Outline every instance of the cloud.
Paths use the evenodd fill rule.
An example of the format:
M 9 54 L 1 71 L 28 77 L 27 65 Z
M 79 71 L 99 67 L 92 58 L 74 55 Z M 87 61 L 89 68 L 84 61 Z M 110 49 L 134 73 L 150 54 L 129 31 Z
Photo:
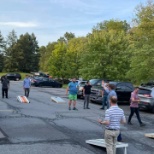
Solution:
M 38 24 L 37 23 L 29 22 L 0 22 L 0 26 L 9 26 L 18 27 L 25 28 L 38 27 Z

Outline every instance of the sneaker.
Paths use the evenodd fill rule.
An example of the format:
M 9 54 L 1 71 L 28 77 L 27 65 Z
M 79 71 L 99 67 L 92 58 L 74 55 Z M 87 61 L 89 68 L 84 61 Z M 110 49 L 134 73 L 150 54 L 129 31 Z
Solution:
M 104 110 L 103 106 L 102 108 L 99 109 Z
M 87 109 L 90 109 L 88 106 Z
M 71 107 L 67 108 L 70 110 L 71 110 Z
M 140 127 L 145 126 L 145 125 L 146 124 L 142 123 L 141 122 Z
M 74 110 L 78 110 L 75 106 L 73 109 Z
M 130 122 L 128 122 L 128 125 L 134 125 Z
M 83 109 L 86 109 L 84 106 Z

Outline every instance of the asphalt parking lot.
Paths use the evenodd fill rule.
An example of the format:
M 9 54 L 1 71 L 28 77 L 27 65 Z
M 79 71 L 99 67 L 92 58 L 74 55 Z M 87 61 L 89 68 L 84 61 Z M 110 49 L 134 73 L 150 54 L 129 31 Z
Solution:
M 89 145 L 85 143 L 85 140 L 92 139 L 98 139 L 103 138 L 104 127 L 100 126 L 97 122 L 98 117 L 104 116 L 104 111 L 99 109 L 101 106 L 98 104 L 90 103 L 90 110 L 83 110 L 83 100 L 81 99 L 77 100 L 77 105 L 78 111 L 68 110 L 68 106 L 67 104 L 68 100 L 65 94 L 65 89 L 51 88 L 42 88 L 32 87 L 30 93 L 29 99 L 31 103 L 29 104 L 19 103 L 16 98 L 19 95 L 23 95 L 22 82 L 20 81 L 18 82 L 11 82 L 9 93 L 9 99 L 2 99 L 0 96 L 0 131 L 2 135 L 0 135 L 0 148 L 1 154 L 106 154 L 106 149 L 97 147 Z M 144 127 L 140 127 L 135 116 L 134 116 L 132 120 L 133 126 L 127 125 L 122 126 L 121 132 L 122 132 L 123 141 L 129 144 L 128 151 L 127 149 L 128 154 L 153 154 L 154 148 L 153 139 L 148 138 L 143 135 L 146 133 L 154 133 L 154 128 L 153 130 L 154 122 L 154 114 L 145 111 L 141 111 L 141 115 L 142 121 L 147 125 Z M 50 100 L 51 96 L 60 96 L 67 102 L 58 104 Z M 127 119 L 129 114 L 129 105 L 120 105 L 120 107 L 124 109 Z M 116 154 L 123 154 L 123 149 L 118 149 Z M 1 137 L 3 135 L 6 137 Z

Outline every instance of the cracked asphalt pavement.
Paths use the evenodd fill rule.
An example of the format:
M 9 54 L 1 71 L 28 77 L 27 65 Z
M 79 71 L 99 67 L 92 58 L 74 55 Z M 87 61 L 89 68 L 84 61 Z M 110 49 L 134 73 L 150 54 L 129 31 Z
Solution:
M 0 153 L 3 154 L 106 154 L 106 149 L 86 144 L 85 141 L 89 139 L 97 139 L 104 138 L 104 127 L 97 123 L 97 118 L 104 115 L 104 110 L 99 109 L 101 106 L 98 104 L 90 103 L 90 110 L 83 110 L 83 100 L 78 98 L 77 105 L 78 111 L 73 110 L 69 111 L 67 102 L 68 102 L 67 96 L 65 94 L 65 89 L 51 88 L 46 88 L 32 87 L 30 93 L 29 99 L 31 103 L 30 104 L 26 104 L 18 102 L 16 98 L 19 95 L 23 95 L 22 82 L 20 81 L 16 82 L 12 81 L 10 84 L 9 95 L 9 99 L 2 99 L 0 96 Z M 135 116 L 134 116 L 132 120 L 133 126 L 125 125 L 121 127 L 123 141 L 129 144 L 129 146 L 127 150 L 128 154 L 153 154 L 154 148 L 153 139 L 147 138 L 143 135 L 146 133 L 154 133 L 154 128 L 153 130 L 154 122 L 154 114 L 148 112 L 142 111 L 140 112 L 142 120 L 146 125 L 145 127 L 140 127 Z M 59 96 L 63 98 L 66 102 L 57 104 L 51 100 L 51 96 Z M 129 114 L 129 105 L 120 105 L 120 107 L 124 109 L 127 119 Z M 124 149 L 118 149 L 116 154 L 124 154 Z

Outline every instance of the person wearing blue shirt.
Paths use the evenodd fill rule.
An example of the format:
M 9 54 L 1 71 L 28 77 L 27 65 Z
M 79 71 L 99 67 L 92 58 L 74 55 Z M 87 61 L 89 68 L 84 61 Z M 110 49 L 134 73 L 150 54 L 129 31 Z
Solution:
M 77 110 L 76 105 L 77 95 L 78 89 L 78 85 L 76 81 L 76 78 L 74 78 L 73 77 L 72 82 L 69 83 L 67 88 L 66 91 L 66 95 L 68 95 L 69 99 L 69 101 L 68 106 L 69 104 L 69 110 L 71 110 L 71 105 L 73 101 L 73 110 Z M 69 96 L 68 94 L 69 91 Z
M 115 86 L 113 84 L 109 84 L 107 89 L 107 87 L 106 87 L 104 82 L 102 82 L 102 87 L 108 92 L 107 101 L 107 110 L 110 106 L 110 102 L 109 104 L 110 97 L 114 96 L 117 97 L 117 95 L 114 89 L 115 89 Z
M 28 75 L 26 75 L 26 77 L 23 82 L 23 88 L 25 92 L 25 96 L 28 97 L 29 97 L 30 88 L 31 86 L 31 82 Z
M 107 107 L 107 100 L 109 92 L 108 85 L 108 83 L 106 83 L 105 86 L 106 88 L 103 87 L 102 90 L 102 98 L 103 96 L 102 101 L 102 107 L 100 109 L 104 110 L 105 108 L 105 104 Z M 104 84 L 104 81 L 102 81 L 102 84 Z

